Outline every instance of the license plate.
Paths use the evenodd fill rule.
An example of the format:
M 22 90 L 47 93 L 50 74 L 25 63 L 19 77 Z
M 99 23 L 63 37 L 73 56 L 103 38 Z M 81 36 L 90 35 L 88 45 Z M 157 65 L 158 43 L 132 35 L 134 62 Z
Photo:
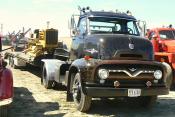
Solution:
M 141 89 L 128 89 L 128 97 L 137 97 L 141 95 Z

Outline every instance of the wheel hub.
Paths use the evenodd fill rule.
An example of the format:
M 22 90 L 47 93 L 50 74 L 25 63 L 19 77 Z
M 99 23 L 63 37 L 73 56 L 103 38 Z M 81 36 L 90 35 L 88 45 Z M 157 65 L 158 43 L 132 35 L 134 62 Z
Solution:
M 79 79 L 75 79 L 73 85 L 73 97 L 75 102 L 79 103 L 81 98 L 81 85 L 79 81 L 77 80 Z

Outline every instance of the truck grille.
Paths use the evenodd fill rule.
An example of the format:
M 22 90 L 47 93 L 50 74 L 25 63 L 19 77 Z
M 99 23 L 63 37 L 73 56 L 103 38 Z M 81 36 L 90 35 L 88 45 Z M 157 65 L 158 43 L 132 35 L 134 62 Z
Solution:
M 110 86 L 114 86 L 114 82 L 117 81 L 121 83 L 120 87 L 145 87 L 147 81 L 151 81 L 153 84 L 152 86 L 154 86 L 154 80 L 155 80 L 154 75 L 154 71 L 160 69 L 158 70 L 162 70 L 162 69 L 156 66 L 151 66 L 136 64 L 138 65 L 102 65 L 97 69 L 105 69 L 109 71 L 109 76 L 105 81 L 105 85 Z M 157 83 L 155 84 L 161 84 L 163 83 L 162 80 L 158 80 L 160 81 Z M 96 72 L 97 75 L 96 76 L 98 77 L 98 73 Z M 96 79 L 100 80 L 100 78 L 98 78 Z
M 151 78 L 152 80 L 154 71 L 152 70 L 138 70 L 134 68 L 134 69 L 138 71 L 131 71 L 130 69 L 126 70 L 125 69 L 121 70 L 122 69 L 116 70 L 108 70 L 110 75 L 109 74 L 109 78 L 112 78 L 117 79 L 115 78 L 120 79 L 126 78 L 124 79 L 128 78 L 126 79 L 130 78 L 128 79 L 134 78 L 138 79 L 139 78 L 148 78 L 146 79 L 150 78 L 149 79 Z

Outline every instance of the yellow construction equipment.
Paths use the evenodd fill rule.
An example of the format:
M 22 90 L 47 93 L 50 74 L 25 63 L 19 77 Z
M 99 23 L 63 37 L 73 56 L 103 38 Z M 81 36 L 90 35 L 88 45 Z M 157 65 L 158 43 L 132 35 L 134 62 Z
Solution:
M 52 54 L 55 48 L 58 47 L 58 30 L 56 29 L 48 29 L 42 30 L 36 29 L 34 32 L 34 34 L 31 34 L 31 38 L 29 38 L 27 48 L 23 51 L 27 54 L 33 57 L 34 57 L 46 54 L 46 53 L 48 54 Z
M 9 58 L 9 62 L 11 66 L 20 66 L 18 67 L 26 66 L 26 64 L 29 64 L 34 65 L 40 67 L 42 62 L 40 61 L 43 59 L 53 59 L 54 57 L 54 53 L 56 48 L 63 48 L 63 44 L 62 42 L 58 42 L 58 30 L 56 29 L 50 28 L 52 29 L 47 29 L 43 30 L 35 29 L 33 35 L 32 33 L 30 37 L 27 41 L 26 48 L 25 47 L 24 51 L 18 52 L 7 52 L 6 54 L 6 58 Z

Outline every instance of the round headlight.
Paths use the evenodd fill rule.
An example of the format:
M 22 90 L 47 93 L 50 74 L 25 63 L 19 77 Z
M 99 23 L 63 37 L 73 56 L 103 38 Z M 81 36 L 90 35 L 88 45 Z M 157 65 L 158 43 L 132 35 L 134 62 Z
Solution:
M 99 69 L 98 74 L 101 79 L 105 79 L 109 76 L 109 72 L 105 69 Z
M 158 70 L 157 69 L 154 73 L 155 80 L 156 79 L 158 80 L 162 78 L 162 71 Z

